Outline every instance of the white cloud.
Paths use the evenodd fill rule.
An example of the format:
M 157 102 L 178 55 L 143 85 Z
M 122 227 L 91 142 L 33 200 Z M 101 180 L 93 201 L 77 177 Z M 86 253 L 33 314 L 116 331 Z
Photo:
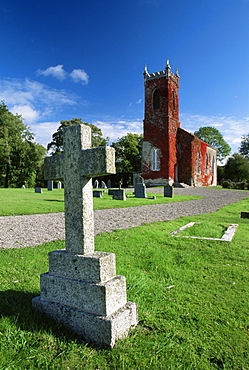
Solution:
M 61 65 L 58 65 L 53 67 L 54 66 L 49 67 L 45 70 L 37 70 L 37 74 L 40 75 L 47 76 L 51 76 L 58 79 L 58 80 L 62 81 L 69 77 L 70 76 L 75 83 L 81 82 L 83 85 L 88 84 L 89 78 L 88 74 L 82 69 L 75 69 L 70 73 L 66 72 L 63 67 L 65 66 Z
M 127 133 L 140 134 L 143 132 L 143 127 L 142 120 L 138 119 L 133 120 L 115 119 L 113 119 L 109 118 L 105 120 L 101 120 L 93 121 L 92 123 L 101 129 L 104 137 L 108 137 L 110 138 L 110 142 L 116 141 L 117 139 L 122 137 L 126 135 Z
M 57 122 L 42 122 L 31 125 L 31 130 L 35 135 L 35 141 L 46 147 L 49 142 L 51 142 L 53 133 L 55 133 L 60 125 L 60 121 L 55 121 Z
M 129 103 L 129 105 L 131 108 L 134 104 L 135 105 L 141 104 L 142 100 L 143 99 L 140 99 L 134 103 L 132 102 Z
M 82 84 L 88 84 L 89 77 L 86 72 L 82 69 L 74 69 L 70 74 L 70 75 L 74 82 L 82 82 Z
M 44 84 L 34 81 L 28 79 L 24 80 L 18 79 L 7 79 L 5 80 L 0 80 L 0 100 L 4 100 L 8 106 L 21 105 L 45 105 L 46 107 L 50 105 L 56 106 L 60 105 L 61 106 L 65 104 L 68 105 L 75 105 L 78 101 L 79 97 L 71 93 L 67 93 L 64 89 L 51 89 Z
M 13 114 L 17 114 L 21 115 L 24 120 L 24 123 L 27 124 L 31 123 L 37 120 L 39 116 L 39 112 L 34 109 L 29 105 L 14 105 L 10 110 Z
M 37 72 L 38 75 L 51 76 L 56 78 L 61 81 L 65 79 L 67 77 L 67 73 L 66 72 L 63 68 L 63 65 L 56 65 L 58 66 L 50 67 L 49 67 L 45 70 L 40 70 L 40 68 Z
M 59 125 L 58 119 L 63 119 L 64 112 L 70 107 L 77 106 L 77 104 L 84 105 L 88 103 L 78 96 L 61 89 L 51 89 L 47 86 L 36 81 L 16 79 L 6 79 L 4 80 L 0 80 L 0 101 L 3 100 L 6 104 L 11 112 L 15 114 L 20 114 L 24 119 L 24 123 L 29 126 L 36 136 L 35 140 L 45 146 L 51 141 L 51 135 L 55 132 Z
M 192 133 L 197 130 L 201 127 L 210 126 L 217 128 L 223 136 L 224 140 L 230 145 L 232 149 L 232 153 L 237 152 L 241 142 L 242 135 L 249 133 L 248 117 L 243 118 L 229 117 L 219 115 L 217 116 L 208 116 L 185 114 L 184 113 L 180 115 L 181 127 Z

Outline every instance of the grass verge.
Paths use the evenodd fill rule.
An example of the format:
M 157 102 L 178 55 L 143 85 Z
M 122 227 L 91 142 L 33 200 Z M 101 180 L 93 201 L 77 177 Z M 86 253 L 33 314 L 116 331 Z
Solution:
M 33 189 L 6 189 L 0 188 L 0 216 L 23 215 L 47 213 L 51 213 L 64 212 L 64 189 L 55 189 L 52 191 L 48 191 L 47 189 L 43 189 L 43 193 L 35 193 Z M 183 196 L 177 195 L 172 198 L 165 198 L 162 194 L 148 194 L 148 198 L 156 195 L 156 199 L 149 199 L 135 198 L 131 190 L 126 192 L 128 196 L 126 201 L 117 200 L 113 200 L 112 196 L 108 196 L 107 191 L 103 194 L 103 198 L 93 198 L 94 209 L 123 208 L 126 207 L 146 205 L 164 203 L 184 201 L 201 198 L 194 196 Z
M 139 324 L 126 339 L 119 341 L 114 349 L 110 350 L 92 347 L 60 325 L 31 310 L 31 299 L 39 294 L 39 275 L 48 270 L 47 253 L 52 250 L 64 248 L 64 241 L 58 241 L 31 248 L 4 250 L 0 251 L 1 290 L 0 295 L 0 369 L 11 370 L 21 369 L 77 370 L 150 369 L 198 369 L 202 370 L 215 369 L 248 369 L 249 358 L 248 345 L 249 335 L 248 312 L 249 292 L 248 288 L 249 270 L 249 219 L 240 219 L 240 212 L 249 210 L 249 198 L 236 204 L 227 206 L 212 214 L 180 218 L 174 221 L 153 223 L 127 230 L 119 230 L 112 233 L 100 234 L 95 238 L 96 250 L 115 252 L 117 260 L 117 273 L 126 276 L 128 299 L 138 303 L 139 317 Z M 168 234 L 191 221 L 206 223 L 209 227 L 221 223 L 238 223 L 239 227 L 231 243 L 194 239 L 174 238 Z

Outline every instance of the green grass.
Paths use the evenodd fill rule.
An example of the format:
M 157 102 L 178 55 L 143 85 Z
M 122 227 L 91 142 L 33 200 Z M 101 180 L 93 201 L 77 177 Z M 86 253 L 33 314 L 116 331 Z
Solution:
M 34 192 L 34 189 L 6 189 L 0 188 L 0 216 L 21 215 L 64 212 L 64 189 L 55 189 L 51 192 L 44 188 L 42 194 Z M 121 208 L 126 207 L 153 204 L 173 202 L 190 200 L 200 198 L 195 196 L 183 196 L 177 195 L 172 198 L 165 198 L 162 194 L 152 194 L 148 193 L 148 197 L 156 195 L 156 199 L 147 199 L 135 198 L 131 190 L 127 192 L 127 201 L 113 200 L 112 196 L 108 196 L 107 191 L 103 194 L 103 198 L 93 198 L 94 209 Z
M 197 369 L 201 370 L 216 369 L 248 369 L 249 359 L 248 343 L 249 337 L 248 307 L 249 297 L 248 283 L 249 277 L 249 220 L 240 218 L 240 212 L 249 210 L 249 198 L 236 204 L 227 206 L 212 214 L 187 217 L 168 222 L 161 222 L 99 235 L 95 238 L 96 250 L 115 252 L 117 261 L 117 273 L 126 276 L 128 300 L 138 302 L 139 323 L 126 339 L 118 341 L 115 348 L 111 350 L 96 348 L 88 344 L 60 325 L 31 310 L 31 299 L 39 294 L 39 275 L 48 270 L 47 253 L 52 250 L 64 248 L 64 241 L 58 241 L 31 248 L 0 250 L 0 264 L 1 282 L 0 305 L 1 318 L 0 325 L 0 369 L 13 370 L 47 369 L 52 370 L 71 370 L 156 369 Z M 215 224 L 225 224 L 238 223 L 239 227 L 231 243 L 205 240 L 177 238 L 170 235 L 171 232 L 191 221 L 206 223 L 210 228 Z
M 221 238 L 224 234 L 227 229 L 230 225 L 231 224 L 217 223 L 210 223 L 203 222 L 205 223 L 195 223 L 194 225 L 183 230 L 178 233 L 177 236 L 189 236 L 200 237 L 217 238 Z

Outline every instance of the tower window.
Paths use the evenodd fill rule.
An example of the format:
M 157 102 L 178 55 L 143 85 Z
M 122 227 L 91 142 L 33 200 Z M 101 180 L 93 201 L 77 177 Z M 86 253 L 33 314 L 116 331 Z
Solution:
M 153 149 L 152 156 L 152 170 L 155 171 L 159 171 L 160 169 L 160 164 L 159 153 L 159 149 Z
M 154 92 L 153 97 L 153 110 L 156 110 L 160 108 L 160 98 L 159 91 L 157 88 Z

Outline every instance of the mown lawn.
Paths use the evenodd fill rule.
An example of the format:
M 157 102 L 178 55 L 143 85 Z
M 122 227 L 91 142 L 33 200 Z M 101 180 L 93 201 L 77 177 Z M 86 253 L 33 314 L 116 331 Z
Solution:
M 64 212 L 64 189 L 55 189 L 52 191 L 48 191 L 47 189 L 43 189 L 43 193 L 35 193 L 33 189 L 8 189 L 0 188 L 0 216 L 49 213 Z M 147 199 L 135 198 L 132 191 L 127 191 L 127 201 L 117 200 L 113 200 L 112 196 L 108 196 L 108 192 L 106 190 L 102 198 L 93 198 L 94 208 L 95 209 L 119 208 L 144 205 L 153 204 L 184 201 L 200 198 L 195 196 L 185 196 L 177 195 L 172 198 L 166 198 L 161 194 L 152 194 L 148 193 L 148 199 Z M 155 195 L 157 199 L 149 199 Z
M 39 275 L 48 270 L 47 253 L 52 250 L 64 248 L 64 241 L 58 241 L 35 247 L 0 251 L 1 292 L 0 297 L 0 369 L 10 370 L 43 369 L 83 370 L 128 369 L 201 369 L 248 369 L 249 359 L 248 345 L 249 335 L 248 307 L 249 297 L 248 281 L 249 277 L 249 220 L 240 218 L 240 211 L 249 211 L 249 199 L 227 206 L 212 214 L 180 218 L 174 221 L 149 224 L 127 230 L 119 230 L 112 233 L 100 234 L 95 239 L 96 250 L 115 252 L 117 261 L 117 273 L 126 276 L 128 300 L 138 303 L 139 323 L 126 339 L 118 341 L 113 350 L 96 348 L 60 325 L 33 311 L 31 307 L 31 299 L 39 294 Z M 210 231 L 218 224 L 238 223 L 239 227 L 231 243 L 206 240 L 178 238 L 171 236 L 171 232 L 192 221 L 205 223 Z

